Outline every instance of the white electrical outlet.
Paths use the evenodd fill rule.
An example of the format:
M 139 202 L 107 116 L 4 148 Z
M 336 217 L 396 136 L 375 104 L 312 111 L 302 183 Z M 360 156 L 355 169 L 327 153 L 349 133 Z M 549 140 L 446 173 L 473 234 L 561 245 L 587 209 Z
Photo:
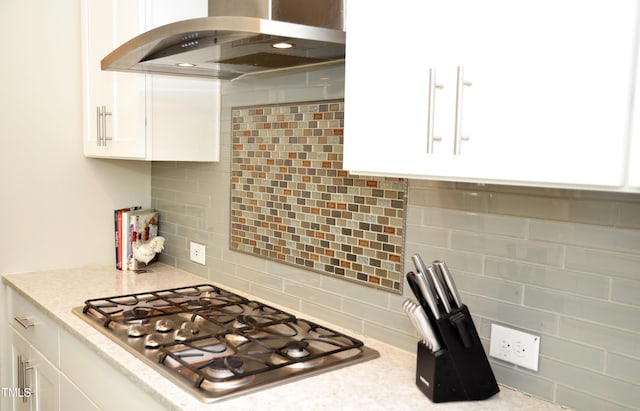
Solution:
M 206 246 L 192 241 L 190 243 L 190 260 L 200 264 L 205 265 L 206 263 Z
M 491 324 L 490 348 L 489 352 L 490 356 L 536 371 L 538 371 L 538 366 L 540 343 L 540 337 L 535 335 L 530 334 L 495 324 Z

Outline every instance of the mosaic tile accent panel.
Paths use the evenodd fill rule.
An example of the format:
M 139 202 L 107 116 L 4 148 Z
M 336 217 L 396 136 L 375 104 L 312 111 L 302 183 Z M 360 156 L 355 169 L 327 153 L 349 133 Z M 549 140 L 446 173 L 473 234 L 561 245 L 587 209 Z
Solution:
M 232 109 L 231 192 L 231 249 L 400 294 L 403 282 L 403 261 L 407 183 L 405 179 L 354 176 L 342 169 L 344 101 L 324 101 L 237 108 Z

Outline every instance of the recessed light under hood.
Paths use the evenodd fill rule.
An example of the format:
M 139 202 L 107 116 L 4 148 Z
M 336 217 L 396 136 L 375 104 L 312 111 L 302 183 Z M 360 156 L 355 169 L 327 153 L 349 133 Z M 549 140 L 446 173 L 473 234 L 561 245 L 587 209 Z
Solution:
M 102 70 L 152 73 L 225 79 L 232 79 L 245 75 L 269 71 L 339 63 L 344 60 L 345 50 L 344 13 L 343 0 L 209 0 L 209 17 L 186 20 L 159 27 L 144 33 L 128 41 L 106 56 L 101 62 Z M 288 48 L 277 47 L 276 44 L 289 44 Z

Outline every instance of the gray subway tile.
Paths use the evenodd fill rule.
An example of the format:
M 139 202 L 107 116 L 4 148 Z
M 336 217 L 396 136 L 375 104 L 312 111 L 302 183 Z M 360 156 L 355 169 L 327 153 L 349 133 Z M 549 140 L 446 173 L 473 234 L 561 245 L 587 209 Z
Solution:
M 399 329 L 405 331 L 410 329 L 408 318 L 404 312 L 393 311 L 386 309 L 384 309 L 349 298 L 344 298 L 342 310 L 346 313 L 357 316 L 365 321 L 376 323 L 394 329 Z
M 608 353 L 606 361 L 606 373 L 610 375 L 632 383 L 640 385 L 640 352 L 637 352 L 634 358 L 613 353 Z
M 462 292 L 461 295 L 463 301 L 467 306 L 472 314 L 482 317 L 488 320 L 518 327 L 534 333 L 540 332 L 543 333 L 555 334 L 558 328 L 556 315 L 552 313 L 532 308 L 486 298 L 482 296 L 474 295 Z
M 467 231 L 471 231 L 477 233 L 486 233 L 523 238 L 527 232 L 528 220 L 521 218 L 457 210 L 453 210 L 431 207 L 425 207 L 423 213 L 424 225 Z
M 449 231 L 443 229 L 420 226 L 406 226 L 406 242 L 423 245 L 429 245 L 439 247 L 449 247 Z
M 549 335 L 541 335 L 540 344 L 540 355 L 569 363 L 583 368 L 587 368 L 596 371 L 603 372 L 605 365 L 605 351 L 601 348 L 596 348 L 570 340 L 564 339 Z
M 329 307 L 337 310 L 341 310 L 342 298 L 337 294 L 321 290 L 317 288 L 285 281 L 284 292 L 310 302 Z
M 608 352 L 637 356 L 640 351 L 640 335 L 637 333 L 612 327 L 605 324 L 598 324 L 582 320 L 566 317 L 560 317 L 559 321 L 558 334 L 560 337 L 575 341 L 587 345 L 604 349 Z
M 631 228 L 640 229 L 640 196 L 636 196 L 635 199 L 636 201 L 632 203 L 618 203 L 619 213 L 614 224 L 619 227 Z
M 322 281 L 322 288 L 327 291 L 334 293 L 365 303 L 380 307 L 386 308 L 388 305 L 388 293 L 380 290 L 345 281 L 341 279 L 323 276 Z
M 535 240 L 548 241 L 560 244 L 573 245 L 606 250 L 637 253 L 640 249 L 640 230 L 630 230 L 592 225 L 557 222 L 538 220 L 532 220 L 529 229 L 529 237 Z
M 479 275 L 469 274 L 462 272 L 451 273 L 459 291 L 481 295 L 485 297 L 494 298 L 498 300 L 519 304 L 522 303 L 523 293 L 523 286 L 519 284 Z
M 363 320 L 356 315 L 339 311 L 307 301 L 303 300 L 302 299 L 299 311 L 319 319 L 325 319 L 329 322 L 338 326 L 353 330 L 359 333 L 363 333 Z
M 618 203 L 611 201 L 604 201 L 600 199 L 575 199 L 571 198 L 568 203 L 567 221 L 581 223 L 585 223 L 612 227 L 616 222 L 617 217 L 619 213 L 618 207 Z
M 638 386 L 607 375 L 578 367 L 558 361 L 540 357 L 539 366 L 539 372 L 549 378 L 560 384 L 573 387 L 581 391 L 590 393 L 601 398 L 606 398 L 615 399 L 619 404 L 630 407 L 634 407 L 640 404 L 640 392 Z
M 516 262 L 492 258 L 485 259 L 485 275 L 511 281 L 557 290 L 593 297 L 606 298 L 609 294 L 609 279 L 603 276 L 596 275 L 562 269 L 554 267 Z
M 236 271 L 236 275 L 251 281 L 252 284 L 257 284 L 261 286 L 280 291 L 282 291 L 284 281 L 279 277 L 267 274 L 262 271 L 260 271 L 245 267 L 238 267 Z
M 558 266 L 562 265 L 564 256 L 563 249 L 556 244 L 518 239 L 513 238 L 460 232 L 455 231 L 452 233 L 451 246 L 453 248 L 485 255 L 499 257 L 528 262 Z
M 567 247 L 566 252 L 565 263 L 567 268 L 581 270 L 608 276 L 618 277 L 632 279 L 638 279 L 640 275 L 640 254 L 636 253 L 631 254 L 623 253 L 614 253 L 605 251 L 573 247 Z
M 424 208 L 410 205 L 407 205 L 406 216 L 406 222 L 407 226 L 412 225 L 423 225 L 423 209 Z
M 507 386 L 530 394 L 542 399 L 549 401 L 553 401 L 553 393 L 554 385 L 552 381 L 521 370 L 518 370 L 496 359 L 490 358 L 490 363 L 495 376 L 498 382 Z
M 415 180 L 410 180 L 408 202 L 410 204 L 417 204 L 429 206 L 484 212 L 488 211 L 489 203 L 489 193 L 469 190 L 470 191 L 456 190 L 451 183 L 437 182 L 418 182 Z M 414 194 L 413 187 L 419 190 Z
M 540 196 L 526 193 L 518 194 L 511 193 L 493 192 L 490 197 L 489 211 L 493 213 L 500 214 L 533 218 L 539 218 L 555 220 L 566 220 L 568 213 L 569 203 L 568 199 Z
M 250 289 L 250 293 L 258 298 L 278 306 L 291 309 L 298 311 L 300 310 L 301 300 L 299 297 L 288 294 L 280 290 L 265 286 L 255 283 L 251 283 Z
M 554 312 L 558 314 L 600 323 L 610 326 L 638 332 L 640 332 L 640 309 L 627 306 L 628 305 L 617 304 L 604 300 L 582 297 L 570 294 L 562 293 L 531 286 L 526 286 L 525 292 L 524 305 Z
M 382 326 L 378 324 L 365 321 L 363 325 L 363 334 L 376 339 L 410 352 L 416 352 L 417 342 L 419 338 L 412 334 L 411 335 Z
M 614 411 L 628 411 L 637 410 L 637 407 L 628 407 L 617 404 L 602 398 L 598 398 L 588 393 L 577 390 L 575 388 L 566 386 L 559 384 L 556 389 L 555 401 L 559 404 L 570 408 L 571 409 L 587 411 L 599 410 Z
M 611 286 L 611 300 L 617 302 L 634 305 L 640 307 L 640 274 L 637 280 L 618 279 L 616 278 L 612 279 Z

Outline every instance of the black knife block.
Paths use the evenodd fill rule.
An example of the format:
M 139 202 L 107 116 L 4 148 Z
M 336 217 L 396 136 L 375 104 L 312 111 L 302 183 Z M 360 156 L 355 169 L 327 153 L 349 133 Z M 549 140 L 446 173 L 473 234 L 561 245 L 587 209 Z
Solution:
M 418 342 L 417 351 L 416 384 L 421 391 L 434 403 L 457 401 L 483 400 L 489 398 L 500 391 L 468 309 L 464 304 L 460 309 L 455 309 L 450 313 L 437 320 L 429 315 L 435 333 L 440 335 L 441 349 L 435 353 L 428 349 L 424 343 Z

